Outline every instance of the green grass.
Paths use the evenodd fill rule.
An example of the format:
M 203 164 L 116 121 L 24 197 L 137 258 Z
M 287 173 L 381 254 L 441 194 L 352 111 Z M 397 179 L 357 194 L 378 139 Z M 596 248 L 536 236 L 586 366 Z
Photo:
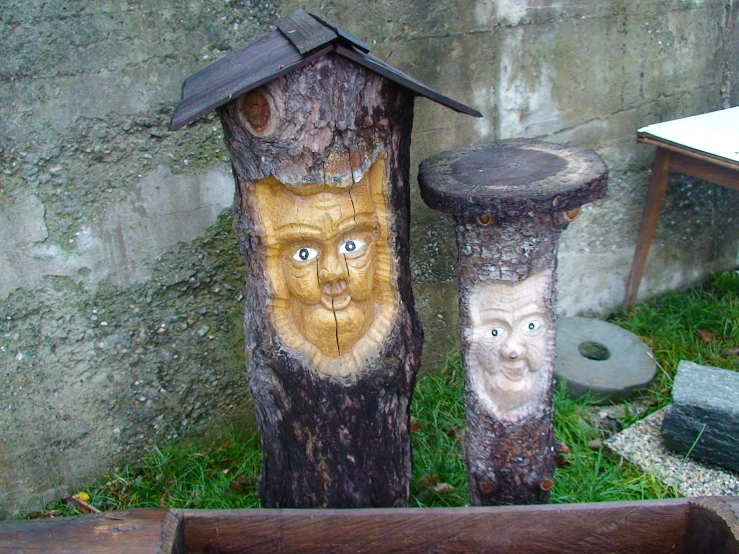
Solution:
M 656 379 L 645 396 L 655 410 L 669 404 L 673 380 L 680 360 L 688 360 L 699 364 L 739 370 L 739 355 L 726 355 L 725 350 L 739 346 L 739 274 L 735 272 L 723 272 L 710 277 L 703 287 L 665 293 L 646 303 L 635 306 L 630 311 L 617 313 L 610 321 L 638 335 L 654 352 L 658 368 Z
M 169 506 L 183 508 L 246 508 L 259 506 L 256 484 L 261 462 L 259 442 L 255 432 L 230 432 L 212 442 L 182 441 L 151 449 L 140 462 L 100 479 L 83 490 L 91 496 L 90 503 L 100 509 Z M 647 407 L 641 417 L 669 403 L 672 382 L 680 359 L 739 371 L 739 356 L 727 351 L 739 345 L 739 275 L 733 271 L 712 276 L 704 287 L 668 293 L 612 317 L 611 321 L 639 335 L 654 351 L 659 374 L 642 399 Z M 463 371 L 459 352 L 452 352 L 440 372 L 422 374 L 419 378 L 412 405 L 414 468 L 411 483 L 411 507 L 464 506 L 467 502 L 467 485 L 461 442 L 464 424 Z M 552 503 L 613 501 L 673 497 L 677 493 L 628 463 L 607 455 L 602 448 L 592 448 L 592 442 L 605 436 L 593 421 L 593 400 L 575 398 L 559 385 L 555 390 L 555 436 L 569 447 L 568 463 L 556 471 Z M 60 502 L 50 510 L 53 515 L 68 515 L 76 512 Z M 622 424 L 629 425 L 635 421 L 634 410 L 623 410 Z M 435 485 L 440 492 L 435 492 L 428 485 Z

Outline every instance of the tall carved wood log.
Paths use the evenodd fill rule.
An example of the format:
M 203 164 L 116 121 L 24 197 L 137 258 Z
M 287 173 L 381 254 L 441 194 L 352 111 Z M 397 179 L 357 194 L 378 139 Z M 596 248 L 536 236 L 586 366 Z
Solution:
M 481 117 L 479 112 L 436 92 L 372 55 L 368 45 L 344 30 L 300 9 L 275 22 L 278 29 L 204 68 L 184 81 L 181 102 L 172 117 L 169 130 L 179 129 L 215 108 L 223 124 L 237 186 L 235 227 L 247 263 L 246 344 L 248 372 L 265 454 L 260 496 L 265 507 L 351 507 L 404 505 L 408 502 L 410 470 L 409 407 L 422 345 L 422 331 L 413 307 L 409 267 L 409 150 L 414 96 L 423 96 L 461 113 Z
M 547 502 L 552 487 L 556 453 L 552 422 L 552 380 L 555 345 L 555 277 L 557 245 L 560 233 L 576 215 L 580 205 L 604 196 L 608 171 L 598 156 L 590 150 L 527 140 L 513 140 L 490 144 L 478 144 L 439 154 L 421 163 L 419 178 L 423 200 L 431 207 L 454 216 L 458 252 L 460 304 L 459 325 L 465 372 L 466 428 L 464 443 L 471 505 L 525 504 Z
M 332 53 L 219 107 L 237 186 L 235 227 L 246 262 L 246 345 L 250 386 L 255 401 L 264 455 L 260 494 L 264 507 L 347 507 L 400 506 L 408 504 L 411 461 L 409 430 L 409 406 L 422 346 L 422 330 L 413 306 L 409 266 L 409 154 L 413 96 L 378 75 Z

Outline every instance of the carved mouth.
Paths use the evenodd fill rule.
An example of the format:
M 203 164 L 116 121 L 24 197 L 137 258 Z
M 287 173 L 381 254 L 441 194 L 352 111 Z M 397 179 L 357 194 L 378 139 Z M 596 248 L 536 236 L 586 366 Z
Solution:
M 520 381 L 526 374 L 528 369 L 525 363 L 521 362 L 515 366 L 501 366 L 501 371 L 505 376 L 507 378 L 512 381 Z
M 321 296 L 320 301 L 321 305 L 327 310 L 332 311 L 339 311 L 348 307 L 352 300 L 351 294 L 344 292 L 336 295 L 325 294 Z

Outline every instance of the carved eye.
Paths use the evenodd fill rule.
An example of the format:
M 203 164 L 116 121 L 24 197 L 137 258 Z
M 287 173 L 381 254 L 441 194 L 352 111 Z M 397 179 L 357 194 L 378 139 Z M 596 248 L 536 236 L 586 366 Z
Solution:
M 344 255 L 349 254 L 355 254 L 361 251 L 365 245 L 364 241 L 360 239 L 351 239 L 342 243 L 339 249 L 339 252 Z
M 499 337 L 503 335 L 504 331 L 504 329 L 502 328 L 493 328 L 491 334 L 494 337 Z
M 533 332 L 541 328 L 541 323 L 537 321 L 531 321 L 525 324 L 526 331 Z
M 301 247 L 294 253 L 293 258 L 298 261 L 307 261 L 312 260 L 318 256 L 318 250 L 308 247 Z

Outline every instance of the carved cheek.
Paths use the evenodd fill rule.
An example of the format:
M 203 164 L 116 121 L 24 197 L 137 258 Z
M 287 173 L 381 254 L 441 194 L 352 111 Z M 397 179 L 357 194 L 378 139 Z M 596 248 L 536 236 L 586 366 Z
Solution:
M 365 252 L 361 255 L 353 258 L 347 257 L 345 258 L 348 270 L 349 277 L 348 290 L 354 300 L 362 301 L 368 298 L 372 293 L 375 274 L 375 255 L 374 244 L 368 242 Z
M 315 303 L 319 302 L 321 296 L 317 273 L 317 260 L 313 260 L 305 263 L 296 263 L 290 260 L 285 260 L 283 267 L 283 272 L 289 292 L 294 297 L 305 303 Z
M 530 370 L 535 371 L 539 370 L 544 365 L 548 334 L 546 332 L 542 332 L 537 336 L 528 338 L 527 349 L 527 356 Z
M 490 373 L 498 373 L 498 359 L 500 355 L 500 343 L 497 341 L 485 338 L 486 339 L 479 339 L 475 347 L 474 354 L 482 369 Z

